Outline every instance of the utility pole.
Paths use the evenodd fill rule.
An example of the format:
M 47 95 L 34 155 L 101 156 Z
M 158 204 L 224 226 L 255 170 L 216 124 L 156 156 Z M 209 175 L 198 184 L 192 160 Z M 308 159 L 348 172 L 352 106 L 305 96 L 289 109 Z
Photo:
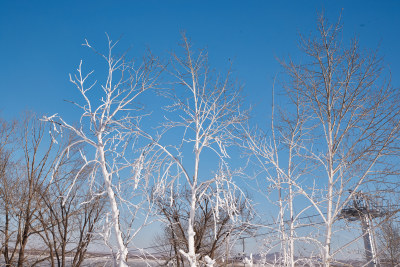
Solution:
M 366 267 L 378 267 L 379 265 L 376 251 L 376 247 L 375 238 L 372 219 L 374 218 L 381 217 L 385 215 L 381 210 L 373 207 L 370 202 L 365 196 L 362 192 L 358 192 L 353 195 L 353 199 L 348 206 L 342 209 L 340 217 L 349 221 L 353 221 L 360 220 L 362 229 L 364 244 L 365 251 L 365 255 L 367 263 Z M 352 193 L 352 191 L 349 192 Z
M 245 267 L 245 238 L 243 237 L 239 238 L 242 239 L 242 261 L 244 265 L 243 266 Z

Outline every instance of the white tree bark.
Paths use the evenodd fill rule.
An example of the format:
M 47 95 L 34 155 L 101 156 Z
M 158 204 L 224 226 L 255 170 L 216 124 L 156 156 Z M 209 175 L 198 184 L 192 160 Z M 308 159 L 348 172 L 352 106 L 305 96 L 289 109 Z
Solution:
M 213 205 L 215 221 L 218 222 L 218 210 L 223 210 L 232 216 L 232 221 L 239 214 L 235 199 L 239 195 L 245 197 L 243 192 L 232 182 L 232 175 L 225 160 L 228 156 L 227 149 L 233 142 L 235 138 L 233 131 L 246 120 L 247 114 L 240 109 L 241 100 L 236 88 L 230 84 L 229 75 L 222 82 L 217 79 L 213 80 L 209 71 L 207 63 L 207 56 L 205 52 L 194 53 L 187 38 L 183 35 L 184 56 L 173 55 L 173 59 L 170 64 L 171 68 L 167 70 L 176 81 L 174 90 L 167 96 L 173 103 L 166 107 L 167 111 L 171 112 L 174 119 L 169 119 L 167 114 L 167 120 L 164 124 L 166 131 L 179 128 L 184 128 L 183 137 L 181 143 L 172 149 L 158 142 L 158 146 L 177 164 L 191 193 L 190 200 L 190 209 L 187 227 L 187 251 L 179 251 L 188 261 L 191 267 L 199 266 L 199 255 L 195 245 L 196 233 L 194 229 L 194 225 L 199 199 L 208 198 Z M 201 173 L 200 168 L 200 161 L 209 156 L 215 157 L 215 173 L 210 172 L 200 178 Z M 184 163 L 180 156 L 186 144 L 192 147 L 192 160 L 190 164 Z
M 81 150 L 81 155 L 85 163 L 81 170 L 92 168 L 90 185 L 94 185 L 96 177 L 98 168 L 104 181 L 98 184 L 104 184 L 104 193 L 107 197 L 110 207 L 111 220 L 105 219 L 103 233 L 99 233 L 104 237 L 105 242 L 116 255 L 114 265 L 121 267 L 127 266 L 128 244 L 147 222 L 150 206 L 145 210 L 141 210 L 146 213 L 143 224 L 135 229 L 130 229 L 137 213 L 145 202 L 150 205 L 149 197 L 151 193 L 145 186 L 149 186 L 149 175 L 142 175 L 148 166 L 145 157 L 149 152 L 151 140 L 147 140 L 143 146 L 137 143 L 139 136 L 140 127 L 139 122 L 144 115 L 135 105 L 138 97 L 144 92 L 155 87 L 155 81 L 159 74 L 156 68 L 155 60 L 151 58 L 136 68 L 133 62 L 126 62 L 124 56 L 115 59 L 112 51 L 117 43 L 108 39 L 108 53 L 103 54 L 93 49 L 87 41 L 84 45 L 92 49 L 106 61 L 107 71 L 106 81 L 99 89 L 100 96 L 97 100 L 87 93 L 96 88 L 96 80 L 87 86 L 93 71 L 86 75 L 82 72 L 82 60 L 77 70 L 77 74 L 70 77 L 71 82 L 77 87 L 83 99 L 83 105 L 72 101 L 82 112 L 78 127 L 68 123 L 56 114 L 43 119 L 50 122 L 54 125 L 54 131 L 67 130 L 72 132 L 78 137 L 78 141 L 70 145 L 67 150 L 74 146 L 83 144 L 88 145 Z M 129 212 L 123 216 L 130 216 L 127 221 L 131 224 L 126 224 L 123 231 L 120 211 L 123 205 Z M 124 155 L 130 145 L 133 149 L 129 153 L 129 157 Z M 132 172 L 130 176 L 126 177 L 128 168 Z M 114 240 L 109 234 L 114 234 Z
M 297 182 L 293 183 L 295 189 L 307 199 L 324 222 L 324 228 L 323 241 L 321 245 L 323 262 L 324 266 L 330 266 L 333 260 L 332 243 L 335 231 L 334 226 L 344 206 L 353 198 L 354 194 L 369 183 L 378 181 L 388 175 L 385 157 L 393 153 L 394 144 L 397 140 L 400 126 L 399 114 L 398 92 L 387 83 L 381 81 L 382 68 L 380 59 L 374 54 L 362 54 L 355 39 L 349 47 L 344 47 L 339 38 L 341 31 L 340 21 L 334 25 L 328 25 L 322 15 L 318 25 L 318 35 L 307 40 L 302 39 L 302 49 L 308 56 L 309 61 L 302 64 L 296 64 L 292 62 L 282 64 L 286 69 L 290 82 L 285 85 L 286 95 L 292 104 L 305 115 L 302 127 L 308 140 L 301 143 L 301 158 L 315 169 L 310 173 L 315 176 L 314 187 L 308 188 Z M 289 123 L 293 130 L 295 124 Z M 315 244 L 319 244 L 319 240 L 315 240 Z
M 102 174 L 104 179 L 105 187 L 109 201 L 111 209 L 112 215 L 112 223 L 114 228 L 117 244 L 117 250 L 116 261 L 119 267 L 123 267 L 128 266 L 126 261 L 128 253 L 128 249 L 126 245 L 123 240 L 122 233 L 120 226 L 119 213 L 120 213 L 113 188 L 112 187 L 112 177 L 107 169 L 107 165 L 103 146 L 101 142 L 101 134 L 98 137 L 99 144 L 98 145 L 98 152 L 100 156 L 99 162 L 101 166 Z
M 397 168 L 389 163 L 397 146 L 400 124 L 399 92 L 381 79 L 382 67 L 380 59 L 374 54 L 362 54 L 355 39 L 349 47 L 344 47 L 339 37 L 341 30 L 340 22 L 328 26 L 322 15 L 318 25 L 318 33 L 307 40 L 302 37 L 301 48 L 307 56 L 304 63 L 297 64 L 292 61 L 282 64 L 288 73 L 284 84 L 285 96 L 289 103 L 282 109 L 277 123 L 272 123 L 273 138 L 269 143 L 263 135 L 248 132 L 247 147 L 252 151 L 268 182 L 276 190 L 277 198 L 275 202 L 280 212 L 278 219 L 283 258 L 285 266 L 294 266 L 296 246 L 299 242 L 310 242 L 318 247 L 317 256 L 323 259 L 323 266 L 330 266 L 334 260 L 333 256 L 341 249 L 332 252 L 332 242 L 338 229 L 336 227 L 341 211 L 360 188 L 368 189 L 368 184 L 383 181 L 396 172 L 390 169 Z M 318 213 L 324 227 L 318 229 L 322 236 L 298 236 L 296 232 L 296 219 L 299 224 L 300 215 L 307 210 Z M 301 196 L 308 201 L 310 205 L 296 206 L 295 198 Z M 308 180 L 308 184 L 303 183 L 299 175 Z

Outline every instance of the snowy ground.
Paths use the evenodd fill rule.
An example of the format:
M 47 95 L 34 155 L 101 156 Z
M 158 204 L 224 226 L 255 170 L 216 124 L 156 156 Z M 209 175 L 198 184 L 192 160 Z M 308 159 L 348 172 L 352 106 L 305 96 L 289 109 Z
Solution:
M 90 258 L 85 260 L 82 266 L 87 267 L 109 267 L 113 266 L 111 260 L 107 257 L 98 257 L 94 258 Z M 128 262 L 129 266 L 134 267 L 150 267 L 161 266 L 154 260 L 149 260 L 145 261 L 141 259 L 130 259 Z M 230 264 L 227 266 L 238 267 L 242 267 L 244 266 L 247 267 L 251 265 L 244 265 L 243 263 L 237 262 L 235 263 Z M 46 262 L 45 262 L 34 266 L 43 267 L 48 267 L 50 263 Z M 273 265 L 267 265 L 253 264 L 253 267 L 260 267 L 262 266 L 269 267 Z M 5 266 L 4 261 L 0 260 L 0 266 Z
M 112 265 L 112 261 L 107 257 L 95 257 L 97 258 L 92 258 L 86 259 L 82 265 L 84 267 L 111 267 Z M 147 267 L 160 266 L 157 262 L 153 260 L 149 260 L 145 261 L 141 259 L 129 259 L 128 262 L 129 266 L 136 267 Z M 47 267 L 49 266 L 49 262 L 44 262 L 34 266 L 43 267 Z M 0 266 L 4 266 L 5 264 L 3 260 L 0 260 Z M 71 262 L 68 258 L 66 262 Z M 68 263 L 67 266 L 69 266 Z

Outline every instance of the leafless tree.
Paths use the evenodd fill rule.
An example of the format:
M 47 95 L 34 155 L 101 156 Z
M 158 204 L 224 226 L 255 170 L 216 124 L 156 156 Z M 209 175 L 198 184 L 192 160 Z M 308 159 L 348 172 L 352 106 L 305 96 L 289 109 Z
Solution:
M 14 155 L 21 154 L 23 158 L 19 159 L 13 158 L 12 171 L 7 172 L 2 178 L 1 183 L 2 190 L 1 195 L 4 206 L 4 230 L 3 255 L 6 264 L 11 266 L 23 266 L 27 264 L 34 264 L 35 260 L 28 259 L 26 253 L 28 245 L 28 241 L 43 230 L 40 226 L 37 216 L 40 209 L 43 207 L 40 198 L 41 193 L 47 191 L 51 177 L 50 173 L 55 163 L 55 157 L 52 156 L 57 153 L 51 140 L 46 140 L 46 126 L 37 119 L 35 115 L 27 113 L 25 117 L 20 123 L 17 131 L 14 136 L 17 140 L 13 148 L 15 151 Z
M 66 195 L 76 174 L 83 163 L 80 156 L 78 146 L 70 150 L 68 155 L 65 153 L 57 166 L 51 183 L 47 191 L 41 193 L 41 200 L 43 207 L 38 213 L 38 218 L 44 231 L 38 234 L 46 245 L 46 251 L 47 257 L 43 257 L 39 263 L 43 261 L 49 261 L 52 266 L 80 266 L 83 262 L 88 246 L 92 240 L 96 238 L 95 233 L 102 216 L 105 215 L 105 208 L 104 197 L 100 196 L 95 199 L 91 200 L 92 194 L 89 187 L 86 183 L 90 170 L 83 171 L 77 179 L 75 187 L 71 190 L 69 198 L 65 199 L 62 196 Z M 63 142 L 67 146 L 75 140 L 71 136 Z M 67 261 L 66 256 L 72 257 L 72 262 Z
M 172 90 L 166 92 L 166 97 L 172 101 L 166 108 L 166 120 L 163 125 L 166 134 L 171 133 L 168 143 L 163 144 L 163 140 L 156 140 L 156 145 L 172 159 L 165 164 L 164 175 L 169 176 L 171 182 L 163 188 L 173 191 L 183 180 L 189 191 L 189 212 L 186 225 L 187 251 L 182 249 L 179 251 L 189 263 L 190 266 L 198 266 L 200 253 L 196 249 L 195 236 L 199 234 L 195 230 L 195 221 L 196 213 L 200 207 L 197 202 L 207 198 L 213 211 L 214 221 L 218 221 L 221 215 L 218 211 L 223 210 L 230 216 L 232 221 L 236 221 L 239 208 L 236 198 L 245 194 L 233 183 L 234 172 L 227 163 L 229 148 L 233 144 L 236 137 L 234 132 L 247 118 L 247 113 L 241 109 L 241 99 L 238 88 L 230 79 L 229 74 L 223 79 L 208 69 L 207 51 L 194 52 L 188 39 L 183 34 L 183 55 L 173 54 L 166 72 L 175 80 L 172 84 Z M 203 168 L 214 169 L 214 172 L 201 171 L 200 161 L 205 161 L 205 157 L 209 163 L 215 162 L 211 167 L 204 164 Z M 208 254 L 203 260 L 211 267 L 214 261 Z M 190 155 L 185 152 L 189 150 L 193 151 Z M 182 138 L 175 137 L 182 134 Z M 171 204 L 174 199 L 170 198 Z
M 380 260 L 380 264 L 383 266 L 388 266 L 392 267 L 399 266 L 400 262 L 400 228 L 398 220 L 398 216 L 392 216 L 383 222 L 375 231 L 377 238 L 378 249 L 378 253 Z
M 144 58 L 142 65 L 127 60 L 125 53 L 120 57 L 115 57 L 113 52 L 117 43 L 108 38 L 108 51 L 104 54 L 97 51 L 86 41 L 85 46 L 92 49 L 105 60 L 107 72 L 103 84 L 97 86 L 96 81 L 91 81 L 93 70 L 87 74 L 82 70 L 82 62 L 80 63 L 76 74 L 70 76 L 70 80 L 77 88 L 84 102 L 72 102 L 82 111 L 78 127 L 70 124 L 57 115 L 43 118 L 53 124 L 56 130 L 64 130 L 72 132 L 77 136 L 78 140 L 70 145 L 68 149 L 78 145 L 85 145 L 81 152 L 82 158 L 85 162 L 81 170 L 89 167 L 93 170 L 91 174 L 91 184 L 99 183 L 97 172 L 103 178 L 104 188 L 103 193 L 107 196 L 111 211 L 104 222 L 103 237 L 115 257 L 115 263 L 119 266 L 127 266 L 128 244 L 140 229 L 131 227 L 136 214 L 144 203 L 150 205 L 148 201 L 149 194 L 148 190 L 149 176 L 146 172 L 146 159 L 149 147 L 144 144 L 142 150 L 139 139 L 140 121 L 146 114 L 142 112 L 143 108 L 139 105 L 138 98 L 145 92 L 155 88 L 157 78 L 159 74 L 158 61 L 150 55 Z M 116 241 L 115 247 L 110 241 L 111 233 Z M 97 97 L 91 95 L 95 89 L 99 89 L 96 93 Z M 78 172 L 74 180 L 80 176 Z M 148 218 L 145 214 L 144 222 Z M 149 206 L 145 210 L 150 210 Z M 65 197 L 69 197 L 69 193 Z
M 293 107 L 305 115 L 306 120 L 302 122 L 303 129 L 313 129 L 307 133 L 308 142 L 301 142 L 301 154 L 308 164 L 313 164 L 313 171 L 307 175 L 314 178 L 312 182 L 294 183 L 295 187 L 309 202 L 324 222 L 323 240 L 316 239 L 315 242 L 321 246 L 324 266 L 330 266 L 335 255 L 340 252 L 341 248 L 333 251 L 331 249 L 334 226 L 343 208 L 354 196 L 357 191 L 363 188 L 370 182 L 378 182 L 390 175 L 387 164 L 393 154 L 399 131 L 399 94 L 384 77 L 382 61 L 375 52 L 363 52 L 359 47 L 358 42 L 355 38 L 347 48 L 340 39 L 342 29 L 341 22 L 329 25 L 322 14 L 318 22 L 318 33 L 308 39 L 301 37 L 300 47 L 306 56 L 300 65 L 291 60 L 282 63 L 287 73 L 288 82 L 284 84 L 288 98 Z M 287 125 L 292 129 L 297 125 L 288 121 Z
M 275 115 L 275 107 L 273 106 L 271 129 L 272 136 L 270 137 L 260 129 L 251 130 L 247 129 L 245 131 L 246 135 L 244 145 L 245 149 L 250 151 L 250 161 L 256 165 L 256 180 L 260 193 L 269 201 L 277 206 L 277 213 L 274 217 L 274 223 L 263 227 L 271 233 L 266 241 L 267 251 L 279 248 L 280 257 L 275 260 L 284 266 L 289 266 L 294 267 L 296 263 L 295 252 L 295 242 L 302 241 L 307 237 L 302 237 L 297 234 L 296 229 L 302 227 L 309 222 L 302 222 L 300 217 L 304 217 L 311 206 L 300 207 L 294 204 L 301 194 L 296 185 L 309 171 L 301 154 L 303 144 L 307 135 L 312 129 L 307 129 L 304 125 L 307 119 L 304 111 L 299 107 L 295 106 L 294 112 L 289 114 L 284 109 L 279 109 L 278 115 Z M 265 188 L 270 188 L 266 192 Z M 295 98 L 299 96 L 292 96 Z
M 69 157 L 65 156 L 61 164 L 58 164 L 57 179 L 51 179 L 61 148 L 54 145 L 53 140 L 47 135 L 49 128 L 32 113 L 27 113 L 20 122 L 10 124 L 2 121 L 1 142 L 0 152 L 2 163 L 0 186 L 1 211 L 1 238 L 2 242 L 1 253 L 7 266 L 24 266 L 28 264 L 32 267 L 47 260 L 55 267 L 54 259 L 58 260 L 58 266 L 66 266 L 65 258 L 71 251 L 67 249 L 67 245 L 75 244 L 82 249 L 73 249 L 78 253 L 83 254 L 92 237 L 91 232 L 101 213 L 103 205 L 88 205 L 80 206 L 76 199 L 83 198 L 84 186 L 75 191 L 80 193 L 74 196 L 74 201 L 67 202 L 64 206 L 59 190 L 67 190 L 67 177 L 72 175 L 78 171 L 82 162 L 75 156 Z M 86 222 L 85 226 L 78 228 L 72 225 L 80 225 L 81 222 Z M 73 239 L 82 235 L 82 240 Z M 79 155 L 78 150 L 73 153 Z M 68 144 L 71 140 L 63 142 Z M 22 159 L 17 155 L 23 155 Z M 71 222 L 73 216 L 75 221 Z M 83 220 L 78 222 L 78 218 Z
M 194 238 L 195 246 L 200 261 L 204 261 L 205 255 L 213 259 L 221 261 L 225 259 L 223 256 L 226 251 L 226 246 L 228 246 L 228 252 L 232 245 L 228 242 L 244 232 L 249 233 L 251 229 L 248 224 L 251 215 L 251 211 L 247 209 L 245 200 L 238 204 L 238 211 L 242 217 L 238 223 L 232 222 L 231 217 L 225 210 L 219 210 L 220 214 L 218 220 L 214 214 L 214 210 L 208 198 L 197 198 L 197 202 L 198 208 L 195 215 L 194 230 L 196 234 Z M 172 196 L 167 198 L 173 198 L 172 203 L 169 201 L 162 200 L 157 203 L 159 213 L 166 225 L 163 234 L 156 238 L 155 243 L 159 247 L 158 252 L 164 255 L 169 255 L 166 260 L 166 264 L 171 262 L 175 262 L 176 266 L 184 266 L 185 260 L 183 256 L 179 251 L 182 250 L 188 250 L 187 228 L 187 224 L 190 212 L 189 207 L 191 194 L 189 190 L 183 190 L 180 194 L 176 193 Z
M 295 254 L 301 242 L 308 242 L 317 248 L 309 253 L 321 258 L 324 266 L 329 266 L 335 261 L 334 257 L 345 248 L 340 246 L 332 250 L 332 239 L 337 230 L 336 226 L 342 210 L 358 190 L 373 188 L 375 183 L 387 179 L 395 173 L 391 161 L 396 151 L 396 144 L 399 132 L 399 94 L 385 78 L 382 60 L 378 57 L 376 52 L 363 52 L 359 47 L 357 39 L 353 39 L 349 46 L 345 46 L 341 39 L 342 26 L 340 20 L 331 26 L 321 14 L 318 21 L 318 33 L 308 38 L 300 37 L 300 48 L 304 56 L 299 65 L 292 59 L 281 62 L 286 72 L 281 83 L 284 89 L 284 107 L 275 106 L 272 125 L 272 137 L 248 131 L 246 145 L 252 152 L 270 185 L 270 189 L 277 193 L 278 216 L 277 221 L 280 241 L 276 244 L 281 245 L 282 260 L 285 266 L 295 266 Z M 296 227 L 302 227 L 301 216 L 316 213 L 322 221 L 322 228 L 301 235 L 296 231 Z M 268 198 L 269 192 L 264 192 Z
M 12 158 L 13 152 L 13 137 L 15 134 L 15 123 L 11 124 L 5 121 L 1 120 L 0 125 L 0 195 L 0 211 L 1 217 L 0 221 L 1 225 L 0 230 L 1 235 L 0 237 L 1 245 L 0 250 L 6 264 L 10 263 L 9 248 L 9 243 L 12 235 L 13 229 L 11 229 L 10 222 L 12 220 L 13 212 L 12 214 L 13 200 L 15 199 L 14 192 L 17 192 L 18 187 L 15 187 L 16 183 L 12 183 L 11 181 L 14 177 L 11 176 L 14 163 Z

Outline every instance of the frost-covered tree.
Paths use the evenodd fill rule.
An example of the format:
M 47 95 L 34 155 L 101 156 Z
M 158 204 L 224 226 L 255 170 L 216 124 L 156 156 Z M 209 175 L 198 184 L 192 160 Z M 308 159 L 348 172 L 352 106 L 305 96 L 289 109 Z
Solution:
M 278 208 L 277 224 L 278 242 L 281 246 L 281 262 L 286 266 L 295 266 L 302 243 L 307 244 L 309 260 L 313 254 L 322 260 L 324 266 L 329 266 L 337 259 L 337 255 L 347 248 L 341 244 L 334 244 L 333 239 L 338 232 L 342 209 L 352 200 L 359 190 L 370 190 L 376 188 L 375 182 L 385 181 L 398 170 L 392 160 L 397 152 L 400 123 L 399 93 L 385 76 L 382 61 L 375 52 L 363 52 L 355 38 L 348 46 L 341 38 L 342 28 L 340 20 L 335 24 L 329 24 L 322 14 L 318 21 L 317 32 L 308 38 L 301 36 L 300 47 L 302 54 L 301 63 L 291 59 L 282 62 L 285 72 L 283 79 L 279 79 L 284 91 L 281 107 L 275 105 L 271 131 L 273 136 L 248 133 L 247 147 L 251 149 L 253 156 L 263 171 L 262 175 L 270 185 L 263 193 L 277 204 Z M 300 232 L 295 229 L 304 226 L 300 219 L 312 214 L 312 222 L 318 222 L 310 232 L 304 229 Z
M 231 215 L 227 213 L 224 209 L 219 208 L 219 218 L 215 218 L 215 207 L 213 207 L 208 196 L 201 198 L 197 197 L 197 207 L 195 216 L 194 229 L 195 235 L 194 240 L 196 252 L 199 256 L 199 261 L 205 261 L 207 255 L 210 259 L 222 261 L 225 252 L 232 245 L 229 241 L 234 240 L 245 231 L 249 232 L 249 219 L 252 214 L 246 205 L 246 199 L 242 199 L 238 198 L 237 201 L 243 200 L 241 203 L 234 203 L 239 213 L 240 219 L 238 223 L 231 220 Z M 181 192 L 177 192 L 172 196 L 167 196 L 157 202 L 157 209 L 164 224 L 164 230 L 162 234 L 156 237 L 155 244 L 160 248 L 156 251 L 165 256 L 165 260 L 166 264 L 174 262 L 176 266 L 184 266 L 185 258 L 179 251 L 182 250 L 188 250 L 187 226 L 190 210 L 190 205 L 188 205 L 191 195 L 191 191 L 183 189 Z
M 209 69 L 207 51 L 194 52 L 188 39 L 183 35 L 183 54 L 172 54 L 172 59 L 166 71 L 173 80 L 171 90 L 165 92 L 166 97 L 170 100 L 170 104 L 166 107 L 166 120 L 163 124 L 166 134 L 172 136 L 165 145 L 162 140 L 157 141 L 158 148 L 171 157 L 171 161 L 165 164 L 164 173 L 172 179 L 169 189 L 173 190 L 183 182 L 188 190 L 188 216 L 185 222 L 187 243 L 187 248 L 179 251 L 192 267 L 199 265 L 199 253 L 195 243 L 195 235 L 200 234 L 195 231 L 195 221 L 196 213 L 200 206 L 198 202 L 207 198 L 213 211 L 214 223 L 220 219 L 219 209 L 229 215 L 232 222 L 236 222 L 237 218 L 240 213 L 237 198 L 239 196 L 245 198 L 245 196 L 233 181 L 234 171 L 228 166 L 229 148 L 233 144 L 236 138 L 235 131 L 247 120 L 247 113 L 241 108 L 242 98 L 239 93 L 239 89 L 228 75 L 222 78 Z M 213 261 L 208 254 L 207 266 L 213 265 Z M 250 204 L 246 200 L 246 205 Z
M 103 54 L 94 49 L 87 41 L 84 45 L 97 53 L 104 61 L 106 69 L 104 77 L 98 77 L 99 83 L 93 79 L 94 71 L 84 72 L 82 60 L 75 75 L 70 75 L 70 80 L 77 88 L 82 100 L 72 102 L 81 112 L 81 117 L 76 118 L 79 124 L 69 123 L 57 114 L 43 118 L 54 125 L 54 131 L 71 131 L 78 139 L 66 149 L 84 145 L 80 152 L 84 163 L 81 170 L 85 171 L 89 166 L 92 170 L 89 181 L 90 185 L 104 185 L 104 191 L 100 193 L 106 196 L 109 203 L 110 211 L 104 220 L 104 228 L 101 234 L 115 257 L 114 265 L 127 266 L 128 244 L 142 227 L 133 225 L 137 214 L 143 205 L 150 205 L 149 198 L 152 193 L 148 191 L 149 181 L 149 176 L 146 170 L 146 158 L 149 147 L 148 143 L 142 144 L 139 139 L 140 121 L 146 115 L 143 111 L 143 107 L 139 104 L 138 99 L 145 92 L 155 88 L 156 82 L 159 72 L 157 60 L 150 55 L 144 57 L 143 62 L 138 64 L 136 62 L 127 60 L 125 54 L 119 57 L 114 56 L 113 51 L 118 42 L 114 42 L 108 38 L 108 51 Z M 143 226 L 149 216 L 150 208 L 146 206 L 144 217 L 141 222 Z M 75 175 L 75 180 L 79 177 L 80 171 Z M 63 197 L 68 198 L 68 193 Z
M 322 15 L 318 24 L 318 32 L 316 36 L 302 42 L 302 48 L 308 57 L 309 62 L 301 64 L 290 62 L 284 65 L 291 80 L 291 85 L 287 87 L 289 94 L 300 96 L 294 102 L 300 102 L 308 117 L 305 126 L 314 130 L 309 134 L 311 142 L 306 145 L 305 156 L 316 165 L 314 173 L 318 181 L 319 192 L 303 186 L 299 187 L 303 195 L 309 200 L 324 222 L 324 238 L 322 242 L 324 265 L 329 266 L 340 249 L 335 251 L 331 250 L 334 225 L 342 209 L 354 196 L 358 190 L 364 189 L 366 184 L 377 181 L 390 175 L 390 157 L 394 154 L 400 127 L 399 93 L 383 76 L 383 69 L 381 60 L 375 53 L 367 54 L 360 49 L 357 40 L 353 40 L 347 48 L 340 40 L 341 26 L 340 21 L 334 25 L 329 25 Z
M 303 110 L 295 108 L 295 112 L 289 114 L 283 110 L 279 110 L 275 116 L 275 109 L 273 106 L 271 130 L 272 136 L 269 136 L 259 129 L 251 130 L 246 129 L 246 136 L 244 144 L 244 148 L 249 151 L 251 166 L 256 169 L 256 179 L 259 186 L 259 193 L 264 196 L 266 201 L 269 201 L 277 207 L 277 213 L 272 215 L 274 218 L 274 222 L 264 227 L 271 233 L 265 241 L 268 250 L 261 253 L 266 253 L 271 250 L 279 249 L 280 253 L 276 261 L 285 266 L 294 267 L 299 257 L 295 255 L 295 243 L 308 238 L 297 235 L 297 228 L 305 226 L 303 222 L 299 219 L 306 213 L 310 206 L 300 207 L 294 204 L 301 194 L 296 185 L 307 173 L 307 168 L 304 164 L 305 161 L 300 156 L 302 150 L 303 138 L 310 130 L 302 126 L 307 121 Z
M 308 238 L 322 253 L 316 252 L 322 258 L 324 266 L 330 266 L 335 260 L 335 256 L 344 248 L 332 246 L 338 220 L 342 210 L 358 191 L 372 189 L 374 183 L 388 178 L 394 170 L 391 160 L 396 150 L 400 126 L 399 93 L 384 76 L 382 62 L 376 53 L 368 53 L 361 50 L 355 38 L 347 47 L 341 39 L 342 26 L 340 21 L 330 25 L 322 14 L 318 21 L 318 32 L 307 38 L 301 37 L 300 48 L 304 56 L 301 63 L 290 60 L 283 63 L 287 77 L 282 83 L 288 101 L 280 124 L 285 125 L 284 131 L 280 131 L 280 140 L 291 140 L 294 132 L 300 131 L 301 141 L 295 143 L 297 147 L 296 165 L 300 168 L 299 173 L 303 172 L 302 179 L 290 179 L 291 185 L 297 194 L 307 201 L 323 223 L 319 231 L 321 237 Z M 301 128 L 298 130 L 298 117 L 301 113 Z M 286 166 L 285 174 L 291 170 Z

